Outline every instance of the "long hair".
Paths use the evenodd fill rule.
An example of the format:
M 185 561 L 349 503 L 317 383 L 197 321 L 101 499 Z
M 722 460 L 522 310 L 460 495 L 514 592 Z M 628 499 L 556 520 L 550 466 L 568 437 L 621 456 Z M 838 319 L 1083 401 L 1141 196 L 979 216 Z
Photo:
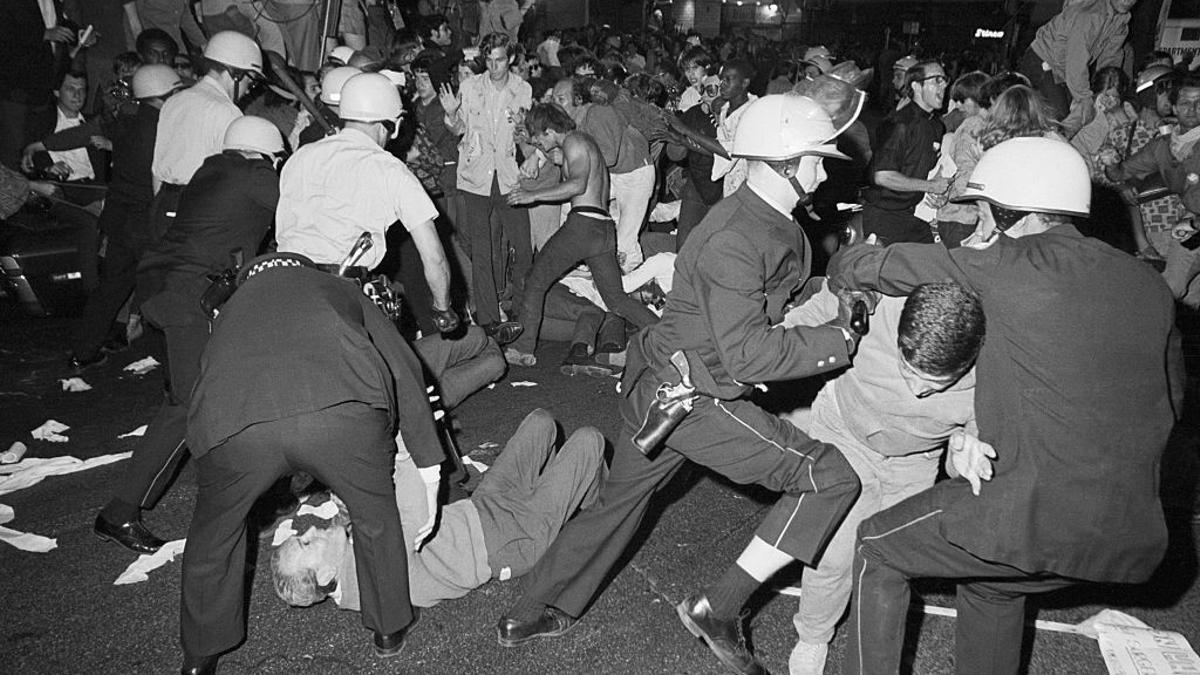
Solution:
M 1017 85 L 1008 88 L 995 99 L 991 107 L 988 118 L 980 134 L 980 144 L 985 151 L 1006 140 L 1019 137 L 1041 137 L 1054 130 L 1054 124 L 1046 111 L 1045 103 L 1039 94 L 1029 87 L 1022 85 Z

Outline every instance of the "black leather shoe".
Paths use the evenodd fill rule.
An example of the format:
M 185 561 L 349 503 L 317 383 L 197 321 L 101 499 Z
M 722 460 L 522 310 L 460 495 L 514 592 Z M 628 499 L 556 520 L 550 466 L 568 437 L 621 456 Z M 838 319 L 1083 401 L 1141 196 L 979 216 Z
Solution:
M 189 657 L 185 656 L 181 671 L 181 675 L 215 675 L 219 656 L 215 655 L 202 657 Z
M 703 640 L 710 649 L 724 665 L 733 672 L 745 675 L 767 675 L 767 670 L 759 664 L 746 646 L 741 632 L 739 619 L 725 620 L 716 617 L 706 596 L 702 594 L 694 594 L 675 607 L 677 614 L 685 627 L 695 636 Z
M 516 341 L 523 331 L 523 327 L 519 322 L 511 321 L 495 322 L 483 326 L 485 333 L 494 339 L 498 345 L 503 346 Z
M 609 377 L 613 375 L 615 370 L 599 363 L 589 352 L 586 344 L 577 343 L 572 345 L 567 356 L 560 368 L 560 372 L 566 375 L 585 375 L 595 377 Z
M 136 553 L 143 554 L 151 554 L 155 552 L 166 542 L 149 531 L 140 520 L 136 519 L 120 524 L 113 524 L 107 520 L 102 515 L 98 515 L 94 524 L 93 532 L 96 536 L 105 541 L 113 541 Z
M 68 362 L 68 366 L 73 372 L 80 373 L 92 368 L 102 366 L 108 362 L 108 354 L 102 351 L 88 357 L 79 357 L 72 355 Z
M 576 619 L 553 607 L 546 607 L 542 614 L 536 620 L 525 622 L 503 616 L 497 625 L 497 631 L 498 643 L 504 647 L 512 647 L 535 639 L 547 637 L 555 637 L 563 635 L 577 623 Z
M 408 626 L 398 631 L 388 634 L 375 632 L 373 641 L 375 653 L 379 658 L 387 658 L 398 656 L 403 650 L 406 643 L 406 639 L 416 625 L 419 618 L 418 608 L 413 607 L 413 619 Z

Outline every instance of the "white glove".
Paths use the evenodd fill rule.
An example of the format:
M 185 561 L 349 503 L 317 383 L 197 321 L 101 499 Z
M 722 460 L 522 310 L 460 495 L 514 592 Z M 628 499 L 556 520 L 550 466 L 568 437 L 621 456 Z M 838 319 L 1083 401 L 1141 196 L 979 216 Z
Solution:
M 427 538 L 433 530 L 438 516 L 438 496 L 441 468 L 439 465 L 417 469 L 425 486 L 426 494 L 427 520 L 418 530 L 414 539 L 414 550 L 419 551 Z

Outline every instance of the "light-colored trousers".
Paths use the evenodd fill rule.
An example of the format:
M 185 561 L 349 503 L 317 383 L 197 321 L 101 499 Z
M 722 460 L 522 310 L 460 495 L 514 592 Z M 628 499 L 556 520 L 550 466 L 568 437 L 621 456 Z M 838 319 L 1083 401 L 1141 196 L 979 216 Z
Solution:
M 942 450 L 897 457 L 885 456 L 871 449 L 852 435 L 846 425 L 834 395 L 827 389 L 820 392 L 814 402 L 807 432 L 814 439 L 835 445 L 843 454 L 860 479 L 862 487 L 859 498 L 829 542 L 816 568 L 804 568 L 798 611 L 793 618 L 799 641 L 812 644 L 822 644 L 831 641 L 836 626 L 848 606 L 852 588 L 852 572 L 854 548 L 858 526 L 863 520 L 933 486 Z
M 617 224 L 617 248 L 622 271 L 626 272 L 642 264 L 643 256 L 638 237 L 647 213 L 656 182 L 656 171 L 654 165 L 647 165 L 630 172 L 610 175 L 611 204 L 610 212 Z

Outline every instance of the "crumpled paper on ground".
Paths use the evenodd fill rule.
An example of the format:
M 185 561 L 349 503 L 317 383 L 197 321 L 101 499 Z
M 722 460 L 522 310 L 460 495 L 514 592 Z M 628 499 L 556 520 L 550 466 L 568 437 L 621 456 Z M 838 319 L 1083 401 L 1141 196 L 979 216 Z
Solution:
M 142 425 L 137 428 L 129 432 L 119 435 L 118 439 L 133 437 L 139 437 L 144 436 L 148 429 L 148 425 Z
M 124 371 L 131 372 L 137 375 L 144 375 L 160 365 L 161 365 L 153 356 L 148 356 L 144 358 L 133 362 L 127 365 L 123 369 Z
M 46 537 L 39 535 L 22 532 L 5 527 L 0 527 L 0 540 L 22 550 L 42 553 L 50 551 L 57 547 L 56 539 Z M 0 504 L 0 525 L 10 522 L 15 518 L 15 513 L 11 506 Z
M 143 582 L 148 580 L 148 572 L 158 568 L 174 560 L 183 551 L 186 539 L 178 539 L 166 543 L 156 552 L 152 554 L 142 554 L 122 572 L 120 576 L 114 581 L 114 585 L 124 585 Z
M 61 379 L 62 390 L 66 392 L 84 392 L 92 389 L 92 387 L 81 378 L 73 377 L 74 378 Z
M 532 387 L 537 386 L 537 383 L 529 381 L 514 381 L 509 383 L 513 387 Z
M 41 440 L 51 442 L 67 442 L 69 439 L 65 436 L 61 435 L 61 432 L 71 429 L 69 426 L 52 419 L 51 418 L 35 429 L 31 431 L 32 437 L 37 440 Z
M 467 456 L 463 456 L 461 459 L 464 466 L 472 467 L 476 469 L 481 473 L 488 471 L 490 467 L 483 463 L 475 460 Z
M 49 476 L 70 474 L 126 459 L 131 456 L 132 452 L 125 452 L 99 456 L 84 461 L 71 456 L 64 456 L 49 458 L 26 458 L 16 464 L 0 465 L 0 495 L 9 493 L 35 485 Z

